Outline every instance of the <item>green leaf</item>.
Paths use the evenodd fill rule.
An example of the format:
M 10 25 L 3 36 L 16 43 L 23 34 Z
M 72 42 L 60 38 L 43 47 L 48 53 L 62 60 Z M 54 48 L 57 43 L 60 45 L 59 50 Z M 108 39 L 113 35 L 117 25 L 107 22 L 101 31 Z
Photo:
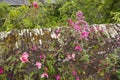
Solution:
M 22 63 L 18 63 L 17 68 L 21 68 L 20 69 L 24 66 L 24 63 L 20 62 Z
M 8 80 L 6 78 L 6 74 L 0 74 L 0 80 Z
M 12 60 L 13 56 L 11 56 L 7 58 L 6 61 L 7 62 L 11 60 Z
M 88 62 L 89 60 L 89 55 L 88 54 L 84 54 L 82 58 L 85 62 Z

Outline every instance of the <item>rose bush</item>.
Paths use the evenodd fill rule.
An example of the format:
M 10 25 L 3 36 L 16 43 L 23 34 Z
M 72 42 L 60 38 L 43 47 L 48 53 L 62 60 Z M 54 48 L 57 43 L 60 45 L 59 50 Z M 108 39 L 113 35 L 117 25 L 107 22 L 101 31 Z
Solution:
M 104 30 L 97 28 L 92 27 L 92 29 L 85 20 L 83 13 L 80 10 L 76 15 L 76 21 L 72 21 L 72 19 L 69 19 L 68 22 L 69 27 L 60 29 L 56 29 L 54 32 L 57 39 L 53 39 L 49 44 L 46 39 L 43 39 L 43 43 L 47 42 L 48 43 L 46 44 L 42 44 L 41 46 L 37 45 L 38 43 L 33 41 L 32 46 L 29 47 L 23 46 L 17 49 L 12 49 L 14 46 L 7 45 L 7 49 L 5 50 L 9 49 L 9 51 L 2 55 L 3 60 L 4 60 L 1 66 L 0 71 L 0 78 L 3 79 L 15 80 L 19 79 L 20 80 L 24 79 L 29 80 L 80 80 L 105 80 L 109 80 L 111 75 L 115 73 L 117 68 L 116 66 L 119 58 L 119 45 L 116 42 L 120 41 L 115 39 L 109 41 L 104 32 Z M 36 9 L 38 5 L 35 1 L 32 6 Z M 111 45 L 111 43 L 116 45 L 118 48 L 112 48 L 115 47 Z M 26 40 L 24 44 L 30 43 L 29 42 L 29 40 Z M 8 42 L 12 43 L 12 40 Z M 21 48 L 24 47 L 26 48 Z

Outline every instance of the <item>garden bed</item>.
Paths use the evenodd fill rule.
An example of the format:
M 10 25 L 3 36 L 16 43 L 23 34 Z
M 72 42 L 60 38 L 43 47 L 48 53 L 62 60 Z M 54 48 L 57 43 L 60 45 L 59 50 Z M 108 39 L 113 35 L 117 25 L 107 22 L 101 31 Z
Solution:
M 117 67 L 119 66 L 118 62 L 120 53 L 120 43 L 119 45 L 120 40 L 118 36 L 119 36 L 119 33 L 115 34 L 115 31 L 113 30 L 114 34 L 108 35 L 109 31 L 109 30 L 105 32 L 101 32 L 102 27 L 99 27 L 99 30 L 96 28 L 100 25 L 94 25 L 94 29 L 90 28 L 94 30 L 97 29 L 97 30 L 88 35 L 90 36 L 89 37 L 81 41 L 78 37 L 79 34 L 77 34 L 76 30 L 73 29 L 69 27 L 60 28 L 52 29 L 36 29 L 30 30 L 26 29 L 21 31 L 19 30 L 15 30 L 8 33 L 5 37 L 1 38 L 1 44 L 0 42 L 1 52 L 1 64 L 4 68 L 4 74 L 0 76 L 4 77 L 5 76 L 11 80 L 13 80 L 19 78 L 23 79 L 23 78 L 32 80 L 34 79 L 38 79 L 42 73 L 46 72 L 49 76 L 48 80 L 49 78 L 49 80 L 53 78 L 60 77 L 61 75 L 61 80 L 66 80 L 69 76 L 69 79 L 73 80 L 73 79 L 78 77 L 84 80 L 90 79 L 103 80 L 109 79 L 110 80 L 117 80 L 117 75 L 116 70 L 120 68 Z M 29 54 L 29 60 L 28 62 L 24 62 L 22 63 L 20 58 L 24 53 Z M 39 70 L 36 66 L 36 62 L 41 62 L 42 66 Z M 105 25 L 105 27 L 107 26 L 111 26 L 112 24 L 110 25 Z M 47 79 L 48 76 L 46 76 L 45 77 L 47 78 L 43 78 L 43 79 Z M 108 28 L 109 29 L 113 27 Z

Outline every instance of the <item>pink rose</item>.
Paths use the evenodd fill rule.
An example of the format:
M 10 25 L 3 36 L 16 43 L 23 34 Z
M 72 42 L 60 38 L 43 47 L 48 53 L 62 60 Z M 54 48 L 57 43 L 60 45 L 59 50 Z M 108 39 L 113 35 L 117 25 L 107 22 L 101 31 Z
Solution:
M 25 63 L 29 61 L 28 58 L 29 56 L 27 52 L 24 52 L 20 58 L 20 61 L 21 59 L 22 63 Z
M 42 64 L 40 62 L 36 62 L 36 64 L 35 64 L 39 70 L 40 69 L 41 69 Z
M 4 69 L 0 67 L 0 74 L 3 74 L 4 73 Z
M 55 76 L 56 80 L 60 80 L 60 75 L 57 75 Z
M 39 6 L 37 2 L 33 2 L 32 5 L 35 6 L 33 7 L 37 9 Z
M 44 77 L 48 78 L 48 75 L 45 71 L 41 76 L 41 78 L 46 78 Z
M 82 51 L 81 45 L 80 47 L 79 45 L 75 47 L 75 50 Z

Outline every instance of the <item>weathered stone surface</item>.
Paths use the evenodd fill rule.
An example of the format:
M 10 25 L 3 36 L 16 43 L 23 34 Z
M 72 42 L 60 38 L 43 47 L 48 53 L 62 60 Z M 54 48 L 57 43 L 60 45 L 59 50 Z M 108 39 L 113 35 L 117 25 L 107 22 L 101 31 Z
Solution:
M 120 36 L 120 24 L 103 24 L 97 25 L 99 24 L 95 24 L 90 26 L 93 27 L 97 30 L 96 27 L 100 27 L 98 28 L 103 29 L 108 38 L 115 38 L 116 36 Z M 39 34 L 43 35 L 45 30 L 46 31 L 53 33 L 51 28 L 47 28 L 45 29 L 32 29 L 32 30 L 36 35 Z M 0 32 L 0 40 L 1 40 L 7 37 L 9 33 L 10 35 L 11 31 L 8 32 Z M 20 36 L 21 35 L 22 35 L 27 32 L 27 33 L 31 30 L 25 29 L 21 31 L 18 30 Z M 50 35 L 54 37 L 54 34 L 52 34 Z M 29 33 L 30 35 L 32 34 L 30 33 Z
M 120 24 L 103 24 L 97 25 L 99 24 L 93 24 L 95 25 L 91 25 L 96 28 L 96 27 L 100 27 L 98 28 L 103 29 L 108 38 L 115 38 L 116 36 L 120 36 Z
M 41 47 L 41 45 L 47 44 L 45 45 L 50 45 L 53 40 L 56 40 L 60 42 L 58 43 L 61 43 L 59 38 L 55 35 L 55 29 L 47 28 L 43 28 L 41 29 L 26 29 L 15 31 L 4 32 L 0 32 L 0 44 L 1 50 L 3 46 L 1 45 L 9 45 L 9 47 L 14 46 L 14 49 L 19 48 L 20 48 L 20 47 L 24 49 L 26 48 L 26 49 L 31 47 L 31 45 L 35 43 L 36 45 Z M 99 29 L 103 29 L 105 34 L 106 34 L 107 38 L 106 37 L 106 41 L 110 43 L 111 42 L 115 42 L 115 40 L 119 41 L 118 43 L 115 43 L 119 45 L 120 40 L 120 24 L 99 24 L 101 25 L 93 24 L 95 25 L 91 25 L 91 27 L 94 27 L 97 33 L 97 27 L 99 27 Z M 66 27 L 62 27 L 58 29 L 62 29 L 66 30 L 68 28 Z M 3 50 L 4 51 L 0 53 L 2 53 L 5 51 Z M 107 46 L 110 47 L 112 46 Z

